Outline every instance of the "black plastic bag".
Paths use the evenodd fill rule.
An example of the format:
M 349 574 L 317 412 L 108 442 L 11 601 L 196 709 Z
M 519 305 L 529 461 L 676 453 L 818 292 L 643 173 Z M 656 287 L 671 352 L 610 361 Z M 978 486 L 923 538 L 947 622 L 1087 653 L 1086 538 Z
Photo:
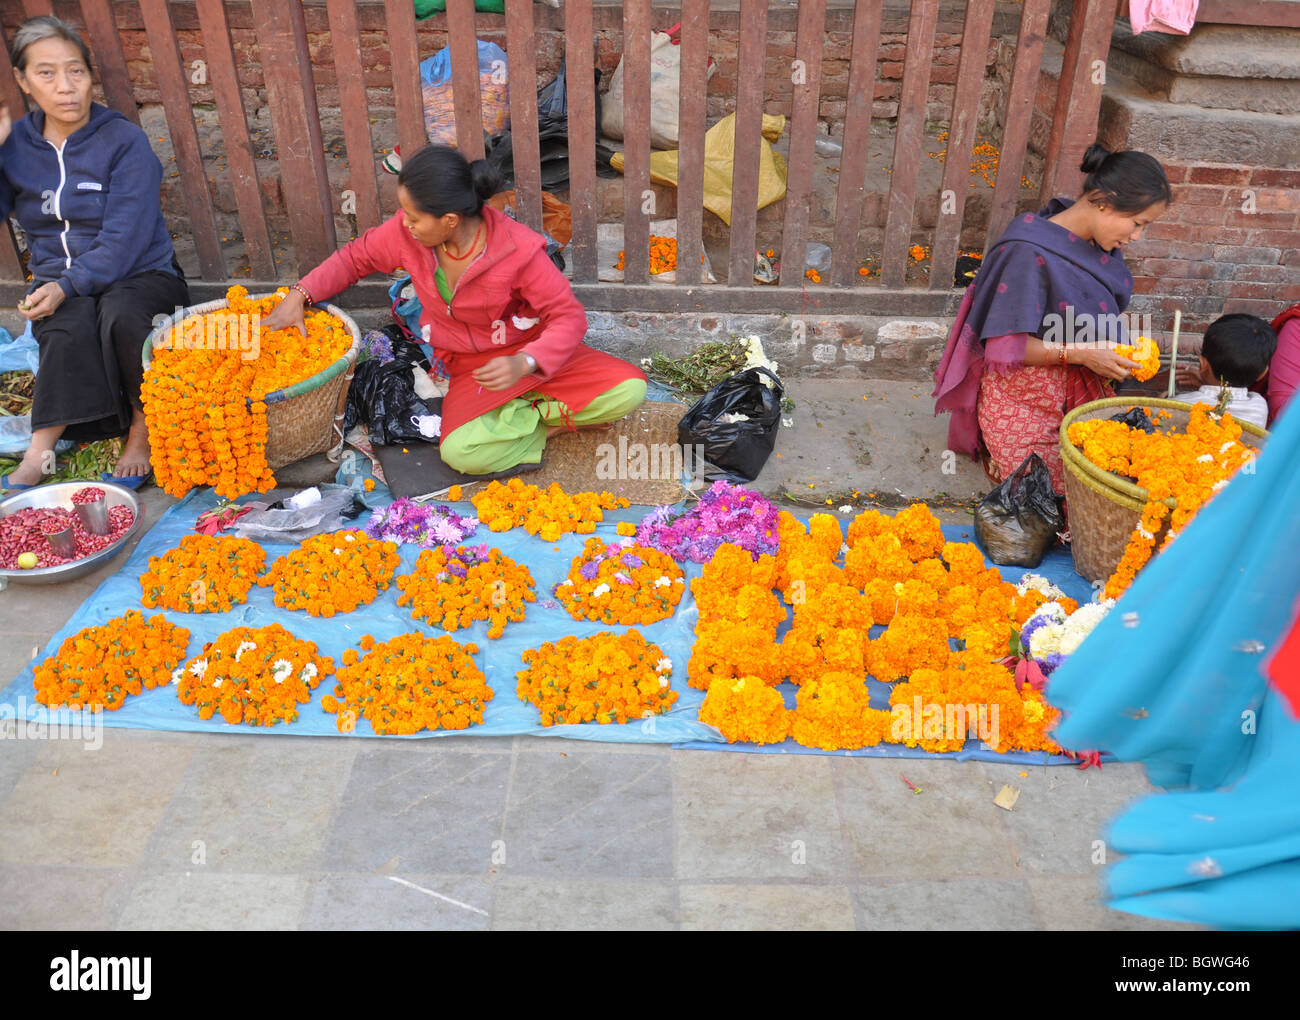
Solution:
M 1134 407 L 1126 412 L 1112 416 L 1109 420 L 1122 422 L 1130 428 L 1140 430 L 1146 433 L 1152 433 L 1156 431 L 1156 427 L 1141 407 Z
M 766 369 L 757 367 L 737 373 L 711 389 L 682 418 L 678 427 L 678 440 L 691 473 L 709 483 L 719 480 L 741 483 L 754 481 L 773 450 L 781 423 L 781 406 L 783 387 L 778 377 Z M 696 447 L 702 447 L 704 464 L 695 463 Z M 763 380 L 768 377 L 774 384 L 770 389 Z M 748 420 L 735 420 L 733 416 L 743 416 Z
M 427 439 L 413 419 L 437 413 L 415 394 L 412 363 L 398 358 L 386 363 L 373 358 L 357 365 L 347 396 L 344 423 L 344 434 L 358 424 L 367 425 L 372 443 L 380 445 L 396 445 L 406 441 Z
M 1047 468 L 1038 454 L 1031 454 L 1003 482 L 984 497 L 975 512 L 975 537 L 980 547 L 994 563 L 1032 568 L 1038 566 L 1064 527 L 1064 517 Z

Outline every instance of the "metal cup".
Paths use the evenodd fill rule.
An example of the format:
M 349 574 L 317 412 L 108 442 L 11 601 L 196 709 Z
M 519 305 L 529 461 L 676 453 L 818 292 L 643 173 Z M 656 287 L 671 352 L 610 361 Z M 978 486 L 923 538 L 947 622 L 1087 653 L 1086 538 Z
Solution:
M 76 539 L 75 530 L 73 525 L 69 525 L 58 532 L 45 534 L 55 555 L 65 559 L 75 558 L 76 552 Z
M 99 536 L 106 535 L 110 532 L 107 499 L 102 497 L 94 502 L 75 505 L 75 509 L 83 525 L 89 533 Z

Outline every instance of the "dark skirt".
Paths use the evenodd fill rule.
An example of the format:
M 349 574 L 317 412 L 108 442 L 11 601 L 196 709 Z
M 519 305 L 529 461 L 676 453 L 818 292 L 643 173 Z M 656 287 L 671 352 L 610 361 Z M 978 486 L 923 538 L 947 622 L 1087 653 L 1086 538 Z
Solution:
M 131 425 L 133 408 L 140 407 L 143 345 L 158 316 L 168 316 L 191 303 L 185 278 L 166 271 L 151 271 L 116 282 L 97 295 L 68 297 L 53 314 L 32 324 L 39 349 L 39 370 L 35 378 L 32 415 L 32 430 L 64 425 L 61 438 L 77 441 L 93 441 L 125 435 Z

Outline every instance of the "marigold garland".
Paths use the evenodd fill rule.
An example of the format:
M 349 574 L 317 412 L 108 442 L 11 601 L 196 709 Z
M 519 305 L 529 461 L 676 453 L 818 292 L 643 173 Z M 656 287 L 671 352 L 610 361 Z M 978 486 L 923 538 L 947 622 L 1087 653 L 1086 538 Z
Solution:
M 1137 485 L 1147 491 L 1148 502 L 1115 571 L 1106 582 L 1105 597 L 1119 598 L 1153 553 L 1159 540 L 1162 550 L 1254 454 L 1240 441 L 1241 427 L 1228 413 L 1218 418 L 1209 404 L 1199 403 L 1192 407 L 1186 429 L 1182 433 L 1131 429 L 1122 421 L 1094 420 L 1073 423 L 1066 434 L 1070 442 L 1099 467 L 1134 478 Z M 1174 502 L 1172 511 L 1166 501 Z
M 451 632 L 468 627 L 478 620 L 489 622 L 488 638 L 501 637 L 507 623 L 525 619 L 525 603 L 536 601 L 534 581 L 528 569 L 493 547 L 478 545 L 427 549 L 421 552 L 412 573 L 398 577 L 396 583 L 402 593 L 397 600 L 399 606 L 411 606 L 412 616 Z
M 502 532 L 518 526 L 546 541 L 554 541 L 569 532 L 591 533 L 603 518 L 603 511 L 630 507 L 629 501 L 606 492 L 596 493 L 591 492 L 567 493 L 556 483 L 543 490 L 514 477 L 504 483 L 495 480 L 471 499 L 480 520 L 494 532 Z
M 344 652 L 333 693 L 321 699 L 322 710 L 338 715 L 337 728 L 342 732 L 352 732 L 359 717 L 367 720 L 377 735 L 409 735 L 425 730 L 460 730 L 482 722 L 485 706 L 495 695 L 471 657 L 478 649 L 474 643 L 462 644 L 447 636 L 429 637 L 409 632 L 377 645 L 363 640 L 366 655 L 360 656 L 353 648 Z
M 787 614 L 771 590 L 777 574 L 777 559 L 764 555 L 754 561 L 748 549 L 724 543 L 704 566 L 700 577 L 690 582 L 699 615 L 695 630 L 696 637 L 688 667 L 688 684 L 693 687 L 707 690 L 714 679 L 751 675 L 771 684 L 779 683 L 784 674 L 780 649 L 775 643 L 777 628 Z
M 232 499 L 250 491 L 265 491 L 275 485 L 274 475 L 266 461 L 267 425 L 265 395 L 310 378 L 343 356 L 351 346 L 352 336 L 339 318 L 312 308 L 305 313 L 306 338 L 294 327 L 273 331 L 262 330 L 255 317 L 266 316 L 287 292 L 285 287 L 266 297 L 251 299 L 245 287 L 235 285 L 227 291 L 227 307 L 201 316 L 191 316 L 176 324 L 155 348 L 140 393 L 150 433 L 152 466 L 158 485 L 171 495 L 181 497 L 196 485 L 211 485 L 218 494 Z
M 621 635 L 607 632 L 581 639 L 571 636 L 525 651 L 521 657 L 527 668 L 517 673 L 517 697 L 538 707 L 542 726 L 588 722 L 621 723 L 667 713 L 679 696 L 670 683 L 672 664 L 657 645 L 650 643 L 634 628 Z
M 782 695 L 756 676 L 718 677 L 708 685 L 706 697 L 699 710 L 700 721 L 717 728 L 729 742 L 749 742 L 759 744 L 780 743 L 790 735 L 793 713 L 786 709 Z
M 63 706 L 95 712 L 120 709 L 127 696 L 168 683 L 177 664 L 184 660 L 190 637 L 189 630 L 174 625 L 159 613 L 147 619 L 136 609 L 98 625 L 88 627 L 65 639 L 56 655 L 46 659 L 34 669 L 35 700 L 51 708 Z
M 363 531 L 349 530 L 318 535 L 303 541 L 297 549 L 277 559 L 267 573 L 257 580 L 259 585 L 272 587 L 275 604 L 287 609 L 303 609 L 313 616 L 331 617 L 338 613 L 349 612 L 374 600 L 380 591 L 387 588 L 400 561 L 395 543 L 370 539 Z
M 684 573 L 672 557 L 655 549 L 629 543 L 604 543 L 599 538 L 587 539 L 581 555 L 574 558 L 568 575 L 554 590 L 555 597 L 575 620 L 586 620 L 610 624 L 650 624 L 671 616 L 685 590 Z
M 161 556 L 149 557 L 147 571 L 139 577 L 142 590 L 142 604 L 149 609 L 157 607 L 186 612 L 224 612 L 246 601 L 247 595 L 265 565 L 266 555 L 261 545 L 246 539 L 195 534 L 183 537 L 178 545 Z
M 197 706 L 199 718 L 206 720 L 218 715 L 228 723 L 267 726 L 298 720 L 298 705 L 309 703 L 312 689 L 335 670 L 332 658 L 319 655 L 314 642 L 299 639 L 277 623 L 258 628 L 239 626 L 204 645 L 202 653 L 175 671 L 173 679 L 178 685 L 178 697 L 182 704 Z

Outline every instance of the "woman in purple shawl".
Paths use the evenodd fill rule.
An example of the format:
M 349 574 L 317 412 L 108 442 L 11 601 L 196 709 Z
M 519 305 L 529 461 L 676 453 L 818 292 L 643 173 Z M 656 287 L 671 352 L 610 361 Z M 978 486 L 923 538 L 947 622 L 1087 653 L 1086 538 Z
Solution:
M 992 247 L 964 297 L 936 374 L 936 412 L 951 411 L 948 446 L 982 461 L 991 478 L 1000 482 L 1031 453 L 1037 453 L 1048 466 L 1056 492 L 1064 493 L 1064 470 L 1059 451 L 1058 429 L 1064 414 L 1080 404 L 1110 395 L 1106 380 L 1122 380 L 1138 365 L 1113 351 L 1114 344 L 1128 342 L 1122 315 L 1129 302 L 1134 281 L 1119 252 L 1123 243 L 1139 240 L 1145 227 L 1165 211 L 1172 193 L 1164 170 L 1151 156 L 1131 150 L 1112 154 L 1095 143 L 1086 151 L 1081 168 L 1087 175 L 1081 197 L 1073 202 L 1054 198 L 1042 211 L 1019 216 Z

